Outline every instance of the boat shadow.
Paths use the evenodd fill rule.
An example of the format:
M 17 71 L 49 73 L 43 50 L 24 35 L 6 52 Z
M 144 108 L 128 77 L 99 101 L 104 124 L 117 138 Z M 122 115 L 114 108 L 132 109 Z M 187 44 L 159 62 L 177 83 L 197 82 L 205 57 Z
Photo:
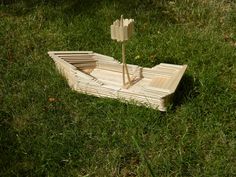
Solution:
M 178 107 L 185 104 L 189 102 L 193 99 L 197 97 L 199 94 L 199 88 L 200 84 L 199 80 L 190 75 L 186 74 L 184 74 L 183 78 L 182 78 L 176 91 L 173 96 L 173 101 L 170 109 L 173 111 L 175 111 L 177 108 Z

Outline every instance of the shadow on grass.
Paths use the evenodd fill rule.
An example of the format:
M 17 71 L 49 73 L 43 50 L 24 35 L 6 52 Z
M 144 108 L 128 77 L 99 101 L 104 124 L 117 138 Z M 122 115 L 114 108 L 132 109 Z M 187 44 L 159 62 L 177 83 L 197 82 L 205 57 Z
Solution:
M 1 116 L 0 125 L 1 125 L 0 128 L 0 154 L 1 158 L 0 162 L 0 166 L 5 168 L 0 168 L 2 169 L 0 170 L 8 168 L 16 164 L 17 163 L 16 159 L 18 158 L 18 154 L 17 156 L 14 151 L 18 146 L 18 143 L 16 135 L 16 133 L 13 129 L 12 131 L 11 123 L 12 119 L 13 119 L 11 114 L 6 112 L 2 110 L 0 110 L 0 118 Z M 4 174 L 2 170 L 0 173 L 0 175 L 3 174 Z M 6 133 L 7 131 L 7 135 Z
M 185 74 L 181 80 L 177 89 L 173 97 L 173 101 L 172 110 L 174 110 L 179 106 L 186 103 L 191 101 L 192 99 L 196 98 L 199 94 L 199 93 L 198 89 L 200 84 L 199 80 L 194 80 L 194 78 L 192 76 Z
M 66 1 L 62 0 L 23 0 L 19 1 L 15 0 L 2 0 L 1 2 L 0 0 L 0 4 L 5 5 L 7 5 L 7 9 L 5 9 L 6 12 L 16 16 L 21 16 L 26 15 L 32 13 L 33 10 L 39 6 L 46 6 L 50 7 L 54 11 L 55 11 L 55 7 L 59 7 L 60 11 L 64 11 L 64 17 L 71 16 L 79 14 L 90 14 L 100 8 L 101 1 L 95 0 L 70 0 Z
M 99 11 L 103 6 L 107 6 L 108 8 L 112 8 L 115 14 L 119 15 L 124 14 L 125 16 L 129 16 L 133 18 L 140 16 L 141 12 L 147 12 L 148 15 L 143 16 L 144 20 L 148 20 L 152 21 L 156 24 L 156 21 L 166 23 L 176 23 L 174 16 L 170 13 L 165 13 L 169 11 L 167 7 L 168 5 L 168 0 L 163 0 L 157 1 L 151 0 L 147 1 L 135 0 L 101 0 L 103 1 L 95 0 L 67 0 L 69 1 L 61 0 L 23 0 L 19 1 L 15 0 L 0 0 L 1 4 L 5 5 L 9 5 L 5 10 L 9 13 L 19 16 L 25 15 L 31 13 L 33 9 L 39 6 L 50 6 L 54 11 L 56 7 L 60 7 L 63 12 L 65 18 L 72 17 L 81 14 L 89 16 L 96 18 L 100 17 L 95 16 L 97 11 Z

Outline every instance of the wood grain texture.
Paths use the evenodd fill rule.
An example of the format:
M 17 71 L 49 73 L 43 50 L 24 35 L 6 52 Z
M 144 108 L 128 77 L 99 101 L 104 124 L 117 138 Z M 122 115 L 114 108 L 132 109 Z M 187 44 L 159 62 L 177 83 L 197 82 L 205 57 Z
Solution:
M 134 20 L 132 19 L 123 19 L 123 15 L 120 20 L 115 20 L 111 26 L 110 27 L 111 35 L 111 39 L 116 40 L 119 42 L 123 42 L 128 40 L 131 37 L 134 30 Z
M 116 60 L 114 58 L 89 51 L 54 51 L 48 53 L 55 63 L 59 71 L 68 81 L 69 86 L 73 89 L 79 92 L 97 96 L 100 97 L 106 97 L 118 99 L 122 101 L 129 101 L 138 105 L 142 105 L 165 111 L 167 106 L 170 101 L 188 65 L 177 65 L 162 63 L 151 68 L 145 68 L 135 65 L 127 64 L 127 68 L 129 71 L 131 85 L 125 88 L 123 87 L 122 64 Z

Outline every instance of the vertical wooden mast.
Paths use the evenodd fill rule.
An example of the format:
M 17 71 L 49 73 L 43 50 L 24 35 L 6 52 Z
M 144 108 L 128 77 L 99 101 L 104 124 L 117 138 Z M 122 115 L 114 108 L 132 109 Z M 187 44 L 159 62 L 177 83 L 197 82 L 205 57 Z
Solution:
M 128 83 L 129 87 L 131 85 L 131 81 L 128 69 L 126 62 L 125 53 L 125 41 L 127 41 L 131 36 L 133 32 L 134 25 L 134 20 L 132 19 L 123 19 L 123 15 L 122 14 L 120 20 L 115 20 L 111 26 L 111 38 L 114 40 L 118 40 L 116 41 L 121 42 L 122 46 L 122 72 L 123 82 L 123 86 L 126 86 Z M 125 74 L 127 75 L 128 81 L 127 83 L 125 80 Z
M 122 43 L 122 70 L 123 82 L 123 86 L 125 86 L 125 45 L 123 40 Z M 121 15 L 120 24 L 121 27 L 123 27 L 123 15 Z
M 131 80 L 129 75 L 128 68 L 126 63 L 125 52 L 125 41 L 122 41 L 122 67 L 123 81 L 123 85 L 124 87 L 126 83 L 125 80 L 125 72 L 126 72 L 128 80 L 129 85 L 131 84 Z M 123 23 L 124 23 L 123 19 L 123 15 L 121 15 L 120 24 L 121 22 L 120 26 L 123 27 Z

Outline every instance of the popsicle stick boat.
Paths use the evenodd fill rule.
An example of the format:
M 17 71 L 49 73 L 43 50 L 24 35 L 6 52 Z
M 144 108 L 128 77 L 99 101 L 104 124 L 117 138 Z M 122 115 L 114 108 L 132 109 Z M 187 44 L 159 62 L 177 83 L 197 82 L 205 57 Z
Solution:
M 130 83 L 124 85 L 122 81 L 123 69 L 123 64 L 116 60 L 112 57 L 103 55 L 89 51 L 50 51 L 49 54 L 54 61 L 60 73 L 64 75 L 68 81 L 69 86 L 76 91 L 100 97 L 106 97 L 123 100 L 131 101 L 134 103 L 145 105 L 161 111 L 165 111 L 168 104 L 171 100 L 171 98 L 175 91 L 186 69 L 187 65 L 177 65 L 161 63 L 151 68 L 141 67 L 136 65 L 128 64 L 126 66 L 129 72 L 130 79 Z
M 125 43 L 131 36 L 134 30 L 134 19 L 124 19 L 121 15 L 121 19 L 114 21 L 111 27 L 111 38 L 121 43 L 122 45 L 122 63 L 114 59 L 115 58 L 88 51 L 54 51 L 48 52 L 53 59 L 58 69 L 67 79 L 70 87 L 76 91 L 101 97 L 106 97 L 130 101 L 132 100 L 132 103 L 142 104 L 157 109 L 161 111 L 165 111 L 167 106 L 179 83 L 186 69 L 187 65 L 175 65 L 162 63 L 152 68 L 146 68 L 130 64 L 126 64 L 125 55 Z M 126 77 L 128 80 L 126 83 Z

